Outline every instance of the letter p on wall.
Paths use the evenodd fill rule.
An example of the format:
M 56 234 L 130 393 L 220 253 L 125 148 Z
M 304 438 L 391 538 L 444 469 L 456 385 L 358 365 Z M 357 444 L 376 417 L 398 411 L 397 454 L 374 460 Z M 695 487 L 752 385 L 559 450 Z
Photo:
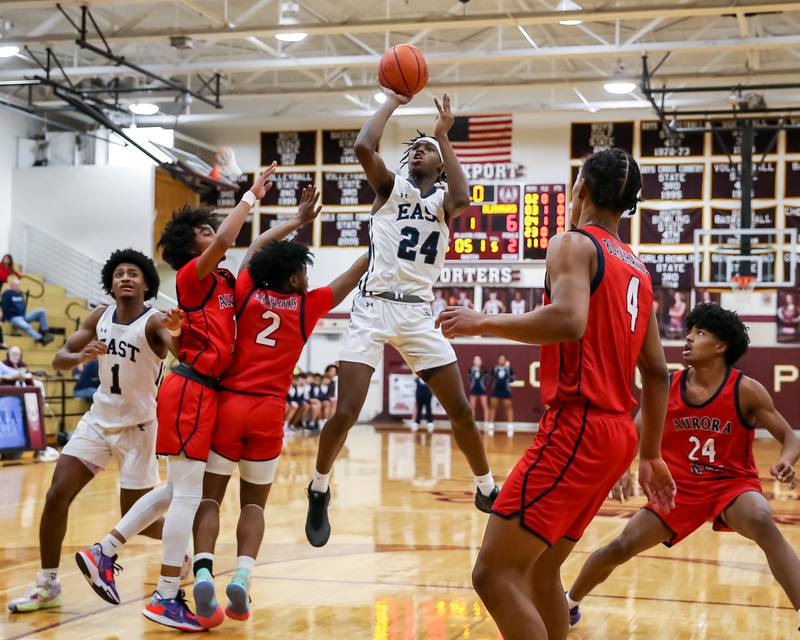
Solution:
M 783 383 L 792 383 L 797 382 L 800 377 L 800 369 L 794 365 L 786 365 L 774 364 L 773 391 L 776 393 L 781 392 Z

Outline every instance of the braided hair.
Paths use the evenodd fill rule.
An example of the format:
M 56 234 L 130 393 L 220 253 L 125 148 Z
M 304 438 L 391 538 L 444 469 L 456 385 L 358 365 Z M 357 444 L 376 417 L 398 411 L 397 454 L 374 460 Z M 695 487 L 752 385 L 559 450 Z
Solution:
M 425 133 L 417 129 L 417 136 L 408 141 L 403 143 L 406 148 L 403 152 L 400 162 L 400 168 L 403 168 L 407 166 L 409 161 L 411 151 L 415 143 L 421 139 L 429 136 Z M 447 183 L 447 177 L 445 171 L 441 170 L 437 178 L 437 182 L 442 183 Z
M 635 214 L 638 203 L 642 201 L 638 194 L 642 187 L 642 179 L 638 164 L 627 151 L 617 148 L 610 148 L 596 152 L 586 159 L 581 170 L 581 174 L 590 194 L 592 202 L 598 207 L 621 214 L 628 211 Z

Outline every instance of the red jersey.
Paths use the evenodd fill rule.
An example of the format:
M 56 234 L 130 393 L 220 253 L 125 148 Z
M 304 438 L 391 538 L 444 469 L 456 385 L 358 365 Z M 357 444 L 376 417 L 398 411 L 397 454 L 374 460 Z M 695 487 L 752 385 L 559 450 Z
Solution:
M 718 390 L 705 402 L 699 405 L 690 404 L 686 397 L 686 368 L 673 375 L 671 383 L 668 408 L 662 442 L 662 455 L 679 487 L 679 494 L 702 482 L 727 478 L 759 478 L 752 447 L 756 427 L 746 421 L 739 404 L 739 387 L 744 375 L 740 370 L 730 368 Z
M 234 292 L 235 277 L 227 269 L 220 269 L 208 275 L 201 280 L 197 277 L 196 258 L 185 265 L 177 272 L 176 285 L 178 304 L 185 314 L 178 352 L 180 361 L 191 366 L 199 373 L 217 379 L 231 362 L 235 335 L 235 315 Z
M 285 397 L 291 385 L 293 371 L 309 336 L 320 318 L 331 310 L 333 302 L 332 287 L 324 287 L 313 290 L 306 294 L 283 294 L 255 287 L 249 269 L 245 268 L 239 274 L 236 285 L 237 317 L 237 335 L 233 361 L 222 377 L 221 385 L 223 389 L 249 394 Z
M 594 406 L 607 411 L 619 413 L 629 412 L 637 405 L 632 390 L 634 372 L 647 331 L 652 307 L 653 295 L 650 275 L 643 263 L 632 253 L 629 247 L 598 226 L 586 226 L 569 232 L 584 234 L 594 242 L 598 256 L 597 272 L 592 282 L 587 325 L 581 340 L 542 346 L 540 376 L 543 402 L 552 407 L 568 401 L 588 402 Z M 546 289 L 545 304 L 550 304 L 549 291 Z

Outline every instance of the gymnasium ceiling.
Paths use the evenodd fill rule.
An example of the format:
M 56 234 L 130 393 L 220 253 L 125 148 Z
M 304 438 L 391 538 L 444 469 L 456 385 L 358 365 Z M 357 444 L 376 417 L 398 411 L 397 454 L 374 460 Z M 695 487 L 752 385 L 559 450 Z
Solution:
M 299 25 L 279 26 L 280 0 L 89 0 L 91 10 L 114 52 L 159 74 L 197 87 L 196 74 L 221 73 L 222 111 L 197 102 L 176 105 L 173 96 L 158 96 L 163 112 L 152 121 L 174 124 L 177 113 L 180 125 L 227 124 L 249 118 L 359 116 L 374 108 L 377 57 L 388 45 L 411 41 L 423 50 L 431 66 L 429 92 L 451 91 L 459 111 L 497 111 L 582 110 L 587 112 L 647 106 L 638 90 L 623 96 L 608 95 L 602 85 L 616 74 L 639 81 L 642 54 L 649 54 L 652 67 L 669 53 L 654 80 L 654 86 L 666 81 L 672 86 L 730 83 L 798 82 L 800 78 L 800 1 L 730 0 L 578 0 L 581 10 L 569 15 L 556 10 L 557 0 L 311 0 L 299 0 Z M 144 85 L 149 80 L 74 45 L 76 32 L 51 0 L 5 0 L 0 6 L 4 30 L 2 41 L 28 47 L 37 56 L 52 46 L 73 81 L 116 77 Z M 16 57 L 0 59 L 0 82 L 37 75 L 35 66 L 23 48 Z M 728 103 L 728 96 L 688 92 L 671 96 L 668 104 L 698 107 Z M 768 106 L 800 105 L 800 89 L 768 92 Z M 309 37 L 297 43 L 280 42 L 275 36 L 281 31 L 306 31 Z M 411 103 L 409 113 L 431 113 L 428 97 Z M 25 89 L 0 86 L 0 97 L 21 99 Z M 77 21 L 80 15 L 79 1 L 63 0 L 62 7 Z M 194 48 L 172 47 L 169 36 L 189 36 Z M 559 23 L 567 17 L 581 18 L 580 25 L 566 26 Z

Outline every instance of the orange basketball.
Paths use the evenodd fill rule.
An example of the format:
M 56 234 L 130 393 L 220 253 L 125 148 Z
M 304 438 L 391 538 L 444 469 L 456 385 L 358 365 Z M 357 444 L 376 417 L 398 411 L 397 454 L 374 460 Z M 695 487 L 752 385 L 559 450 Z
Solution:
M 378 73 L 380 84 L 400 95 L 409 96 L 415 95 L 424 88 L 428 80 L 428 67 L 423 54 L 412 44 L 400 44 L 392 47 L 385 52 L 380 60 Z

